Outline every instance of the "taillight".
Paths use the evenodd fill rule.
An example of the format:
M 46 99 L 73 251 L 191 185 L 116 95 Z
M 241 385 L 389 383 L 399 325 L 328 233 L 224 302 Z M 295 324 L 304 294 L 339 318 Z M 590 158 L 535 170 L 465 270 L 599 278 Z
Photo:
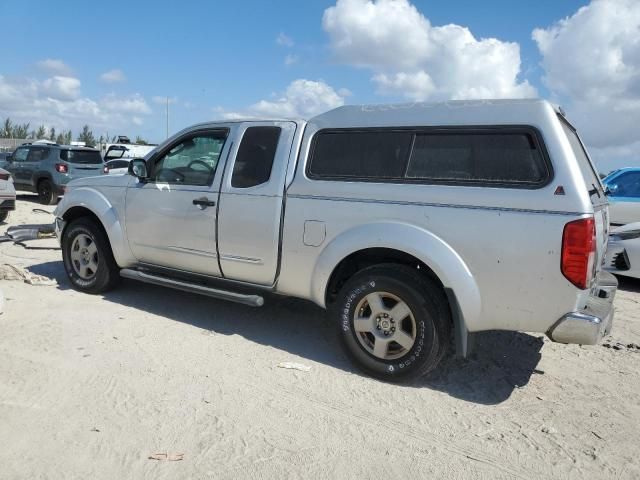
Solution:
M 59 163 L 55 165 L 55 169 L 60 173 L 68 173 L 68 165 Z
M 595 257 L 596 246 L 595 229 L 595 223 L 593 218 L 586 218 L 567 223 L 564 228 L 562 244 L 561 265 L 561 270 L 564 276 L 573 284 L 580 289 L 584 289 L 588 288 L 592 273 Z
M 8 181 L 10 178 L 10 174 L 8 173 L 0 173 L 0 180 L 3 180 Z

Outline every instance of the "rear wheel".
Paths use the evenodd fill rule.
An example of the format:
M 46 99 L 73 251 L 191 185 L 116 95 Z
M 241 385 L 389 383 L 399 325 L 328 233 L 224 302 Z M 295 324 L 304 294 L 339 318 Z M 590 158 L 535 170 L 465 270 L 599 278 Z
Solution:
M 74 221 L 65 228 L 62 238 L 62 250 L 64 267 L 74 288 L 91 294 L 103 293 L 113 288 L 120 281 L 119 268 L 114 259 L 108 239 L 102 228 L 91 218 L 83 217 Z
M 386 264 L 369 267 L 355 274 L 341 289 L 335 305 L 340 337 L 347 354 L 362 370 L 375 377 L 390 381 L 399 381 L 423 375 L 435 368 L 448 349 L 450 341 L 451 316 L 444 292 L 435 282 L 413 269 L 403 265 Z
M 4 211 L 0 211 L 0 223 L 4 223 L 7 219 L 9 215 L 9 211 L 5 210 Z
M 40 203 L 47 205 L 52 205 L 56 204 L 58 199 L 58 195 L 55 191 L 53 185 L 51 181 L 46 179 L 42 179 L 38 184 L 37 191 Z

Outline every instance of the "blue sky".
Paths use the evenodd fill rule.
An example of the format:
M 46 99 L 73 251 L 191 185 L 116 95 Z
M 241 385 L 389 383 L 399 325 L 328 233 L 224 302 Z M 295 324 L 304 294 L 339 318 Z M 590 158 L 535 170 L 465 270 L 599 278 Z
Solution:
M 289 85 L 299 78 L 328 85 L 344 103 L 379 103 L 417 99 L 426 100 L 469 96 L 469 79 L 457 92 L 439 84 L 432 71 L 437 62 L 415 62 L 408 68 L 381 57 L 361 66 L 357 50 L 339 47 L 339 42 L 354 21 L 345 18 L 365 10 L 366 0 L 352 0 L 351 10 L 344 8 L 334 28 L 323 24 L 323 16 L 337 1 L 282 0 L 275 2 L 237 0 L 232 2 L 188 1 L 181 4 L 153 1 L 112 1 L 102 5 L 71 1 L 2 1 L 0 12 L 5 40 L 0 63 L 0 74 L 9 85 L 32 83 L 43 92 L 46 79 L 57 75 L 75 79 L 80 83 L 66 86 L 75 89 L 60 101 L 90 100 L 105 112 L 111 107 L 110 121 L 94 128 L 97 134 L 110 127 L 110 133 L 140 134 L 155 142 L 165 138 L 164 108 L 153 97 L 171 96 L 171 131 L 197 121 L 267 110 L 253 107 L 262 100 L 269 102 L 280 100 Z M 549 29 L 561 19 L 571 17 L 590 2 L 577 0 L 520 2 L 502 0 L 480 1 L 401 0 L 400 23 L 408 8 L 417 9 L 416 26 L 424 16 L 432 27 L 454 24 L 468 29 L 475 39 L 494 38 L 505 44 L 516 43 L 520 50 L 520 69 L 508 88 L 495 96 L 523 93 L 574 103 L 566 88 L 551 89 L 543 79 L 546 73 L 538 42 L 531 39 L 534 28 Z M 0 95 L 0 120 L 10 114 L 13 118 L 52 123 L 64 115 L 44 107 L 33 108 L 34 118 L 25 119 L 30 108 L 13 105 Z M 413 97 L 400 83 L 390 84 L 398 73 L 413 75 L 420 70 L 436 79 L 436 90 L 418 87 Z M 78 123 L 95 117 L 83 117 L 79 108 L 94 108 L 74 106 L 72 118 L 62 118 L 60 127 L 77 128 Z M 113 114 L 113 103 L 130 101 L 124 115 Z M 385 16 L 373 17 L 371 31 L 384 26 Z M 113 70 L 119 70 L 107 81 L 100 76 Z M 52 66 L 41 63 L 47 59 L 61 62 Z M 600 141 L 598 148 L 611 147 Z M 455 56 L 455 50 L 442 54 Z M 398 55 L 405 55 L 400 44 Z M 48 83 L 50 95 L 55 89 Z

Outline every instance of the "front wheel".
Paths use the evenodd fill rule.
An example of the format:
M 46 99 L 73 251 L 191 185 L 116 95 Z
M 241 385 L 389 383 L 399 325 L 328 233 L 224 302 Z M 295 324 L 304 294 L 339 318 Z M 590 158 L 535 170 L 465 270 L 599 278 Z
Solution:
M 69 224 L 65 229 L 62 236 L 62 250 L 64 267 L 74 288 L 81 291 L 94 294 L 106 292 L 114 287 L 120 281 L 119 269 L 113 257 L 108 238 L 102 228 L 92 218 L 82 217 Z
M 341 288 L 335 306 L 341 342 L 347 354 L 357 366 L 372 376 L 389 381 L 399 381 L 424 375 L 436 367 L 448 348 L 450 341 L 451 316 L 445 295 L 437 284 L 414 269 L 401 265 L 384 264 L 366 268 L 357 273 Z

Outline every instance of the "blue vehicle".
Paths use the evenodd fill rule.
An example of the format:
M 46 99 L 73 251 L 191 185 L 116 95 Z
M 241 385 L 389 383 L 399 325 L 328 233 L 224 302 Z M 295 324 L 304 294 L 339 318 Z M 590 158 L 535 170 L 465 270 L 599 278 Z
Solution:
M 608 191 L 610 222 L 614 226 L 624 225 L 629 223 L 640 222 L 640 167 L 628 167 L 613 171 L 606 177 L 602 181 Z
M 50 205 L 56 204 L 59 195 L 64 195 L 66 184 L 72 179 L 105 174 L 103 161 L 99 151 L 93 148 L 64 145 L 59 145 L 52 142 L 37 141 L 37 142 L 20 145 L 12 154 L 8 156 L 0 166 L 10 172 L 14 180 L 16 189 L 38 193 L 41 204 Z

